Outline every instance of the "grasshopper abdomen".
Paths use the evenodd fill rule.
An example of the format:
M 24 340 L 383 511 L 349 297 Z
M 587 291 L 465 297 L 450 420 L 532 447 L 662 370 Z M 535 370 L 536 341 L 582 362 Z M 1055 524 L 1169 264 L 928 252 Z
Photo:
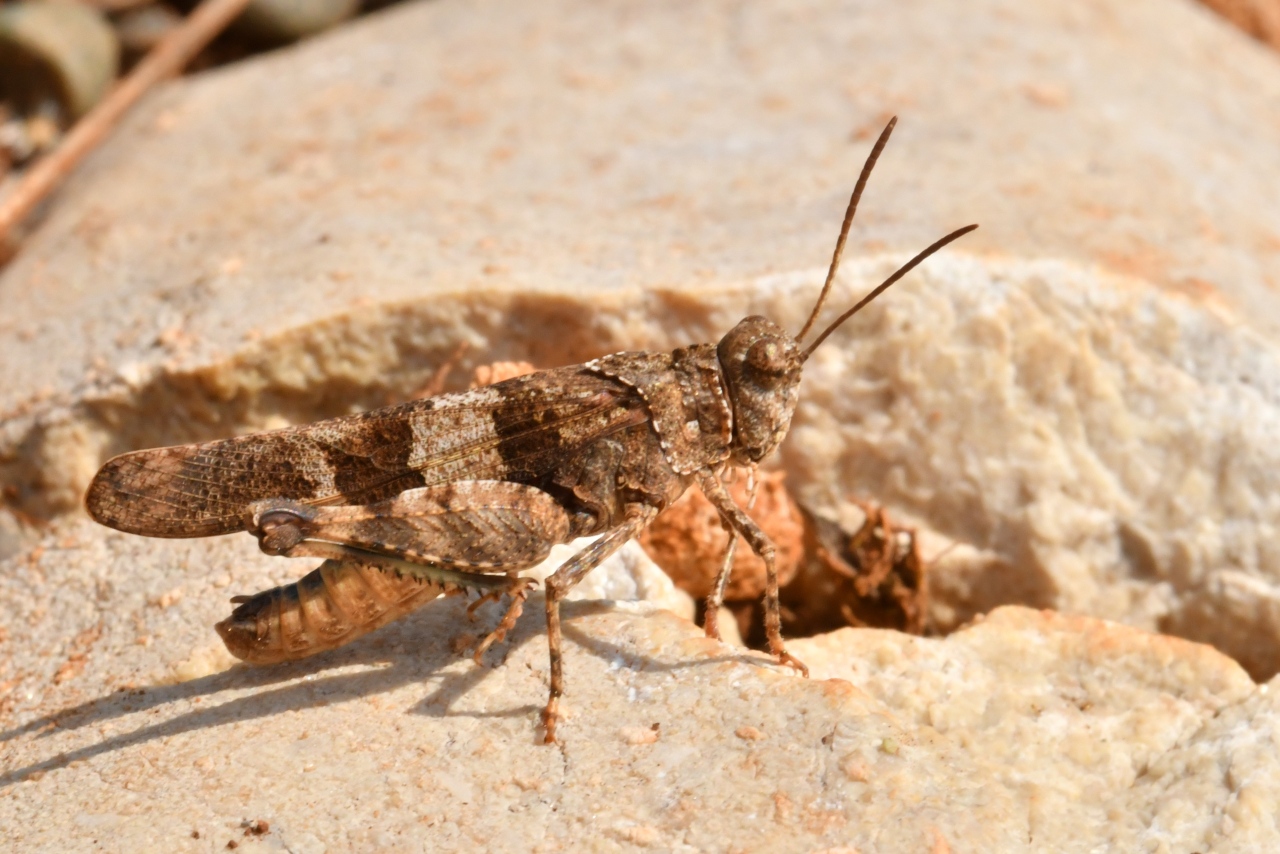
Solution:
M 368 562 L 326 560 L 299 581 L 233 600 L 238 605 L 230 616 L 215 626 L 228 650 L 237 658 L 256 664 L 271 664 L 301 658 L 346 644 L 412 611 L 424 603 L 449 592 L 445 584 L 396 573 Z

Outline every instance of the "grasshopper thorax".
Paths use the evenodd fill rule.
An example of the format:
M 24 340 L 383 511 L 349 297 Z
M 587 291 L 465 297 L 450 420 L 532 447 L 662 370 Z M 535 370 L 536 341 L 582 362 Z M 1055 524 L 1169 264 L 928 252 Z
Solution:
M 744 319 L 722 338 L 717 348 L 717 355 L 732 410 L 733 431 L 730 448 L 733 461 L 741 466 L 757 463 L 775 449 L 787 433 L 797 402 L 803 359 L 798 343 L 780 327 L 762 316 L 751 316 Z

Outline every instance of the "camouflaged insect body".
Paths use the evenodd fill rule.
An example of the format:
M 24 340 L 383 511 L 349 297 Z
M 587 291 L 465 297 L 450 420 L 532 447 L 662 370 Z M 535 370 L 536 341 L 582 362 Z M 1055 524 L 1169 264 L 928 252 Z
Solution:
M 686 488 L 693 473 L 721 465 L 732 456 L 764 456 L 785 433 L 796 402 L 799 360 L 782 374 L 784 389 L 759 385 L 777 376 L 735 363 L 730 384 L 715 345 L 704 344 L 664 353 L 623 352 L 574 367 L 539 372 L 482 388 L 272 432 L 120 455 L 104 465 L 90 486 L 85 504 L 97 521 L 126 532 L 165 537 L 210 536 L 254 528 L 245 508 L 283 497 L 305 506 L 354 505 L 377 507 L 360 527 L 351 513 L 328 516 L 329 525 L 354 525 L 344 539 L 393 547 L 396 536 L 414 538 L 426 560 L 476 568 L 498 568 L 541 561 L 550 545 L 544 538 L 554 532 L 558 542 L 603 532 L 625 517 L 628 504 L 640 503 L 662 510 Z M 751 333 L 748 349 L 766 338 L 770 346 L 787 345 L 793 360 L 795 344 L 764 318 L 748 318 L 725 341 Z M 504 528 L 522 511 L 526 514 L 566 513 L 568 527 L 524 521 Z M 477 488 L 478 483 L 497 481 L 535 487 L 543 494 Z M 431 496 L 431 513 L 395 498 L 408 492 Z M 528 555 L 519 546 L 530 537 L 547 546 Z M 735 433 L 754 439 L 756 445 L 734 448 Z M 501 535 L 501 542 L 485 543 L 486 534 Z M 525 560 L 500 557 L 513 550 Z M 736 418 L 731 399 L 742 399 Z M 397 519 L 379 528 L 375 519 Z
M 245 530 L 244 510 L 254 502 L 281 496 L 311 505 L 376 503 L 414 489 L 472 480 L 540 481 L 596 436 L 610 434 L 647 419 L 642 402 L 616 383 L 573 366 L 520 377 L 499 384 L 281 430 L 206 443 L 135 452 L 116 457 L 103 466 L 91 484 L 85 501 L 90 513 L 102 523 L 126 532 L 165 537 L 209 536 Z
M 615 539 L 569 567 L 564 587 L 548 584 L 553 599 L 682 494 L 696 477 L 716 477 L 727 463 L 754 463 L 784 436 L 795 404 L 800 364 L 795 343 L 771 322 L 755 316 L 744 321 L 718 345 L 694 345 L 667 353 L 623 352 L 578 365 L 519 377 L 490 386 L 268 433 L 122 455 L 105 464 L 88 490 L 86 505 L 96 520 L 121 530 L 155 536 L 202 536 L 249 530 L 268 554 L 327 558 L 323 565 L 295 584 L 236 599 L 237 609 L 217 629 L 234 655 L 259 664 L 296 658 L 343 644 L 443 593 L 467 590 L 516 593 L 524 590 L 487 574 L 511 575 L 545 560 L 553 544 L 612 531 Z M 552 664 L 560 663 L 557 636 Z
M 638 533 L 695 482 L 732 532 L 727 556 L 707 605 L 706 633 L 717 638 L 715 621 L 737 538 L 742 537 L 766 565 L 765 626 L 770 649 L 779 661 L 807 673 L 782 642 L 774 545 L 727 493 L 720 479 L 729 467 L 753 467 L 776 448 L 790 428 L 804 360 L 847 318 L 941 247 L 977 226 L 957 230 L 920 253 L 802 349 L 798 340 L 762 316 L 746 317 L 716 344 L 696 344 L 666 353 L 624 351 L 580 365 L 538 372 L 479 388 L 301 426 L 207 443 L 132 452 L 107 461 L 88 488 L 86 509 L 100 523 L 128 532 L 159 537 L 194 537 L 248 531 L 270 555 L 323 558 L 324 564 L 295 584 L 232 600 L 238 607 L 217 628 L 233 655 L 261 663 L 297 658 L 340 645 L 440 595 L 473 591 L 484 601 L 506 595 L 512 601 L 498 626 L 478 647 L 475 660 L 514 626 L 533 583 L 515 574 L 544 560 L 554 544 L 599 534 L 548 578 L 546 601 L 551 690 L 543 715 L 546 741 L 553 742 L 563 686 L 559 602 L 583 576 Z M 891 121 L 872 150 L 850 202 L 826 282 L 799 339 L 809 331 L 829 291 L 862 188 L 892 129 Z

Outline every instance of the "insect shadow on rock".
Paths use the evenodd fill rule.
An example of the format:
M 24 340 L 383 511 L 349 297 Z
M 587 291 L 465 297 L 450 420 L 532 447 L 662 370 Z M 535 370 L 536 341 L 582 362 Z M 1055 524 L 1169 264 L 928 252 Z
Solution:
M 732 533 L 726 557 L 707 603 L 705 633 L 718 638 L 716 618 L 739 536 L 766 564 L 765 625 L 769 649 L 778 661 L 808 675 L 805 666 L 787 652 L 781 634 L 775 546 L 728 494 L 721 480 L 731 468 L 753 469 L 783 441 L 793 416 L 803 364 L 837 327 L 932 254 L 978 226 L 960 228 L 923 250 L 803 347 L 833 283 L 855 211 L 871 171 L 897 120 L 893 118 L 878 137 L 855 186 L 822 290 L 804 327 L 795 339 L 764 316 L 748 316 L 719 341 L 662 352 L 621 352 L 578 365 L 542 371 L 461 393 L 447 394 L 307 425 L 213 442 L 131 452 L 107 461 L 88 488 L 86 508 L 98 522 L 126 532 L 159 537 L 197 537 L 248 531 L 267 554 L 326 559 L 299 582 L 234 600 L 238 607 L 216 628 L 233 655 L 256 664 L 292 660 L 343 644 L 439 596 L 473 590 L 482 594 L 474 604 L 508 595 L 512 601 L 501 621 L 476 649 L 476 661 L 514 626 L 534 583 L 515 574 L 544 560 L 554 544 L 600 534 L 545 581 L 551 693 L 542 715 L 546 743 L 554 743 L 563 681 L 560 603 L 572 587 L 696 482 Z

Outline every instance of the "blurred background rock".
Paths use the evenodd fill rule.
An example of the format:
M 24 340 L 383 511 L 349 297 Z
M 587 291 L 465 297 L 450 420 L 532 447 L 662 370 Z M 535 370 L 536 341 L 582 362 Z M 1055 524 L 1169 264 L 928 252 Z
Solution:
M 164 3 L 148 0 L 20 0 L 0 5 L 0 158 L 0 171 L 6 172 L 53 146 L 68 125 L 79 118 L 104 96 L 115 79 L 178 27 L 195 3 Z M 319 33 L 365 11 L 388 4 L 376 1 L 363 4 L 358 0 L 251 0 L 231 26 L 187 66 L 193 72 L 229 62 Z

